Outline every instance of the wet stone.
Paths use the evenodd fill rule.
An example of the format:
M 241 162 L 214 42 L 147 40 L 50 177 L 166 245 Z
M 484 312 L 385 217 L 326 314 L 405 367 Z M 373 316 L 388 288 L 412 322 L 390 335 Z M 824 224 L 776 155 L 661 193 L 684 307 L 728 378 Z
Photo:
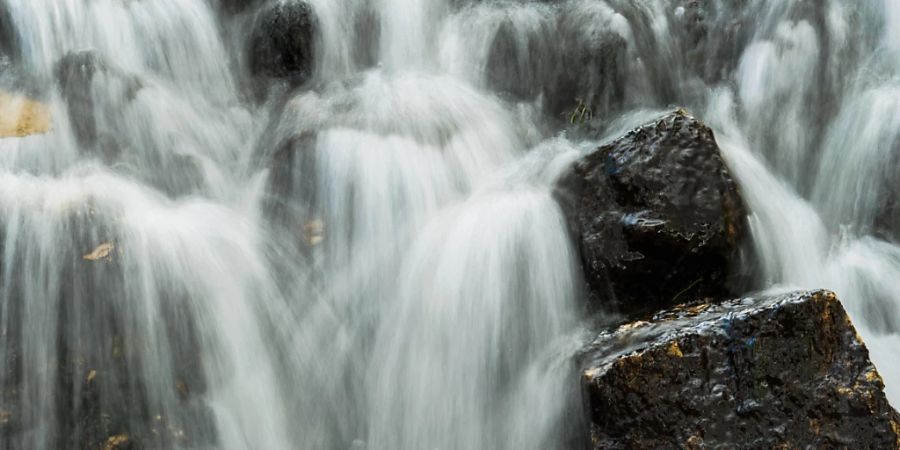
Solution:
M 556 195 L 567 218 L 571 233 L 579 249 L 591 304 L 602 309 L 619 311 L 627 315 L 640 315 L 693 298 L 727 298 L 733 295 L 739 280 L 736 276 L 742 248 L 747 236 L 746 211 L 736 185 L 723 160 L 711 129 L 681 110 L 635 129 L 619 139 L 602 147 L 576 163 L 557 185 Z
M 868 357 L 867 350 L 838 299 L 831 292 L 814 291 L 731 300 L 721 304 L 680 307 L 658 314 L 652 321 L 632 324 L 600 334 L 582 354 L 582 384 L 590 417 L 593 449 L 719 448 L 805 448 L 892 449 L 900 447 L 900 415 L 887 403 L 882 379 Z

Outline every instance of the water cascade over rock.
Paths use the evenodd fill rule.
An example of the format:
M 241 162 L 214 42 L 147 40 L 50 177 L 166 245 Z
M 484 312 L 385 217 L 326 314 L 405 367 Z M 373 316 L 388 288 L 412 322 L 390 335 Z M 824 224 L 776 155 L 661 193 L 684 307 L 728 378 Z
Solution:
M 895 0 L 748 0 L 0 0 L 0 449 L 202 449 L 507 450 L 586 449 L 599 442 L 645 448 L 674 443 L 656 438 L 707 411 L 653 421 L 669 404 L 698 405 L 713 399 L 690 381 L 705 353 L 721 369 L 729 351 L 690 318 L 681 319 L 682 335 L 657 338 L 658 345 L 678 344 L 688 365 L 650 358 L 669 390 L 647 391 L 646 408 L 611 416 L 629 373 L 607 370 L 584 382 L 584 356 L 609 362 L 633 358 L 600 344 L 603 339 L 638 342 L 617 327 L 687 302 L 722 331 L 736 309 L 751 317 L 735 339 L 764 332 L 769 342 L 749 359 L 777 372 L 779 384 L 753 385 L 763 408 L 792 392 L 833 415 L 791 419 L 811 409 L 787 404 L 778 425 L 740 428 L 748 402 L 724 402 L 707 435 L 710 445 L 739 445 L 780 426 L 794 439 L 760 444 L 881 446 L 897 434 L 888 401 L 900 402 L 900 249 L 895 215 L 900 9 Z M 774 297 L 742 291 L 799 289 L 835 290 L 845 309 L 825 294 Z M 866 438 L 843 440 L 842 413 Z M 838 395 L 812 395 L 812 385 L 832 387 Z M 802 346 L 825 343 L 826 360 Z M 735 376 L 750 376 L 756 366 L 741 366 Z M 778 314 L 798 310 L 796 324 Z M 805 338 L 790 334 L 792 326 L 805 327 Z M 813 418 L 826 438 L 809 432 Z

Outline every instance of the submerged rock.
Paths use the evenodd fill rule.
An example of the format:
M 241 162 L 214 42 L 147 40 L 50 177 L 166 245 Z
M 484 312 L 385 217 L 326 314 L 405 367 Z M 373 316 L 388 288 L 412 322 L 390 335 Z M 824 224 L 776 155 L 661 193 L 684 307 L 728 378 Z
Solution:
M 160 286 L 158 305 L 147 310 L 157 323 L 130 327 L 133 316 L 134 281 L 119 242 L 124 242 L 120 216 L 93 204 L 72 205 L 68 217 L 43 219 L 63 233 L 49 256 L 56 263 L 34 262 L 24 249 L 32 240 L 0 241 L 12 257 L 2 262 L 10 280 L 23 280 L 34 270 L 46 270 L 49 277 L 58 280 L 58 289 L 37 293 L 29 291 L 27 283 L 7 283 L 8 321 L 0 340 L 5 352 L 0 379 L 0 448 L 57 448 L 91 450 L 110 449 L 216 448 L 216 433 L 213 412 L 206 404 L 207 379 L 198 316 L 189 306 L 189 294 L 177 284 Z M 42 312 L 35 309 L 37 303 L 53 305 L 59 318 L 47 327 L 39 358 L 34 357 L 34 324 Z M 165 356 L 164 369 L 150 376 L 145 364 L 159 351 Z M 17 226 L 28 227 L 33 221 L 13 217 Z
M 659 314 L 650 322 L 637 322 L 600 335 L 584 354 L 583 386 L 590 415 L 594 449 L 719 448 L 854 448 L 891 449 L 900 447 L 900 417 L 885 399 L 883 381 L 868 358 L 868 352 L 839 301 L 831 292 L 818 291 L 729 301 L 722 304 L 680 308 Z
M 56 65 L 56 78 L 70 117 L 73 133 L 82 146 L 92 146 L 97 142 L 98 136 L 92 85 L 95 75 L 98 71 L 105 70 L 105 66 L 97 53 L 91 50 L 67 53 Z
M 721 157 L 712 130 L 696 119 L 679 110 L 633 131 L 582 159 L 559 181 L 556 193 L 578 246 L 592 303 L 598 306 L 617 309 L 627 314 L 639 314 L 677 303 L 679 299 L 704 297 L 725 298 L 733 295 L 731 275 L 736 272 L 742 243 L 746 234 L 746 212 L 736 186 Z
M 498 28 L 488 55 L 486 67 L 487 82 L 494 90 L 518 100 L 531 100 L 541 93 L 543 84 L 549 79 L 551 70 L 555 68 L 556 53 L 546 38 L 552 31 L 546 26 L 520 30 L 512 20 L 505 20 Z
M 583 122 L 591 117 L 607 117 L 620 108 L 625 100 L 627 80 L 626 59 L 628 52 L 628 43 L 622 35 L 612 31 L 585 33 L 583 19 L 578 11 L 563 15 L 559 22 L 559 32 L 561 36 L 561 43 L 555 51 L 560 54 L 558 63 L 552 68 L 553 72 L 544 90 L 546 111 L 551 115 L 574 124 Z
M 141 80 L 134 76 L 123 73 L 110 66 L 94 49 L 68 52 L 55 66 L 55 73 L 60 93 L 65 101 L 73 134 L 84 151 L 96 154 L 107 161 L 113 159 L 122 145 L 115 142 L 117 137 L 106 134 L 97 127 L 102 113 L 97 99 L 109 101 L 115 100 L 116 104 L 128 104 L 144 86 Z
M 252 75 L 286 79 L 297 85 L 302 84 L 310 78 L 313 72 L 317 20 L 313 10 L 305 1 L 276 4 L 264 10 L 257 16 L 250 40 L 249 59 L 250 69 Z

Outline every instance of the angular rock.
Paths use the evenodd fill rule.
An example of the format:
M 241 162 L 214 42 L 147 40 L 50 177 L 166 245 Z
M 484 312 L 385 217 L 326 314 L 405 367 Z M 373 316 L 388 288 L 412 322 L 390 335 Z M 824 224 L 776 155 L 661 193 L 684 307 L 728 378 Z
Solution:
M 650 322 L 637 322 L 600 335 L 584 354 L 582 383 L 591 421 L 593 447 L 597 449 L 721 448 L 798 449 L 807 448 L 894 449 L 900 447 L 900 416 L 886 401 L 882 379 L 868 358 L 868 352 L 839 301 L 831 292 L 819 291 L 779 295 L 675 309 L 658 315 Z
M 733 295 L 732 288 L 740 256 L 741 245 L 747 234 L 746 212 L 736 185 L 720 155 L 712 129 L 680 110 L 634 130 L 577 162 L 558 183 L 556 193 L 579 249 L 592 304 L 628 314 L 640 314 L 678 303 L 678 299 L 707 297 L 723 299 Z
M 317 20 L 313 10 L 305 1 L 276 4 L 262 11 L 256 18 L 250 40 L 249 58 L 250 70 L 253 75 L 285 79 L 296 85 L 302 84 L 310 78 L 313 73 Z

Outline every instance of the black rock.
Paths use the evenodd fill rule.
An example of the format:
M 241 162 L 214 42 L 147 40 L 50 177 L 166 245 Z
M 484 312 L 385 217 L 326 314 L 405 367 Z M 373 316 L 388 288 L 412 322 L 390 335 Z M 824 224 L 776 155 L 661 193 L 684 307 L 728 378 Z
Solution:
M 256 18 L 250 40 L 249 58 L 250 70 L 254 76 L 262 76 L 289 80 L 293 84 L 299 85 L 308 80 L 313 74 L 317 20 L 313 10 L 307 3 L 301 1 L 274 5 L 262 11 Z
M 579 249 L 592 303 L 598 306 L 617 308 L 627 314 L 645 313 L 688 298 L 709 297 L 722 299 L 732 297 L 742 244 L 747 234 L 745 209 L 737 188 L 721 158 L 712 129 L 680 110 L 633 131 L 579 161 L 558 183 L 556 193 Z
M 772 449 L 828 448 L 833 449 L 894 449 L 900 447 L 900 417 L 884 397 L 884 384 L 839 300 L 830 292 L 818 291 L 728 301 L 722 304 L 685 307 L 662 313 L 649 322 L 633 323 L 600 335 L 583 355 L 583 388 L 592 424 L 592 442 L 595 449 L 725 448 Z

